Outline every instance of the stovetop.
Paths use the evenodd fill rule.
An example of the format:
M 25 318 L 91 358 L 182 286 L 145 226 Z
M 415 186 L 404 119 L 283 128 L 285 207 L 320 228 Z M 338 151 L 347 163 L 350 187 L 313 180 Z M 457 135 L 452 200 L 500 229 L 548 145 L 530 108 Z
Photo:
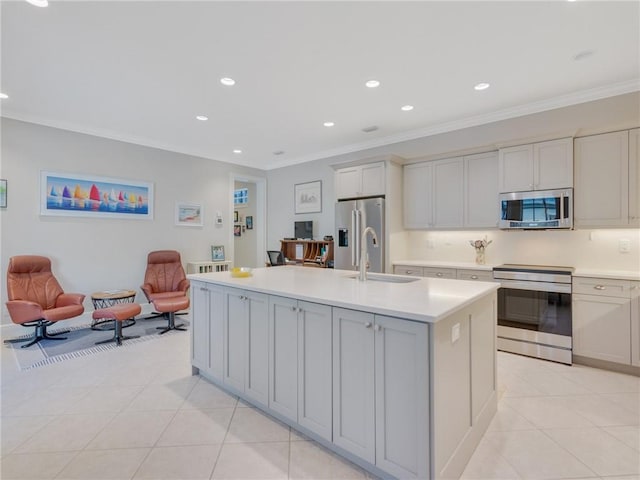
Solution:
M 512 264 L 505 264 L 493 268 L 494 271 L 509 271 L 516 272 L 539 273 L 543 273 L 563 275 L 571 275 L 574 271 L 574 267 L 556 266 L 530 265 Z

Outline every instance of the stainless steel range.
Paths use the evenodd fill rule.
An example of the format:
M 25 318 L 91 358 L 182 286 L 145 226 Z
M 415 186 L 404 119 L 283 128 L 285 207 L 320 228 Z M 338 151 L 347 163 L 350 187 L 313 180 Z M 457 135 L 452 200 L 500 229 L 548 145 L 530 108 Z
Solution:
M 493 269 L 494 279 L 499 280 L 502 286 L 498 291 L 498 307 L 497 348 L 501 350 L 568 364 L 572 364 L 572 337 L 571 286 L 573 268 L 524 265 L 502 265 Z

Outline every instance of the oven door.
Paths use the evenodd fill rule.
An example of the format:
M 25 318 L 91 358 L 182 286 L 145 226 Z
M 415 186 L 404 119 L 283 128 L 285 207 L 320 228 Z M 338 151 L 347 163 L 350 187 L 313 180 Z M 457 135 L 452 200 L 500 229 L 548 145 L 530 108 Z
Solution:
M 570 291 L 548 291 L 529 289 L 523 289 L 522 283 L 536 283 L 534 282 L 508 282 L 502 281 L 502 287 L 498 291 L 498 326 L 508 327 L 562 336 L 571 337 L 572 333 L 572 322 L 570 285 L 567 286 Z M 510 288 L 509 283 L 513 283 L 516 288 Z M 563 285 L 557 290 L 563 290 Z

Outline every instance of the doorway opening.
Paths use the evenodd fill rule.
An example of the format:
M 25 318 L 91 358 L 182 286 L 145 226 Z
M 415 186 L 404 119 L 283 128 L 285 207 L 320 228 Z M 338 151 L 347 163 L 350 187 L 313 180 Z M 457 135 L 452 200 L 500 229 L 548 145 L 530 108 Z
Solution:
M 229 233 L 229 244 L 233 246 L 232 256 L 233 260 L 233 266 L 240 267 L 261 267 L 265 266 L 266 238 L 266 178 L 241 175 L 231 173 L 230 179 L 230 190 L 233 196 L 229 218 L 233 219 Z

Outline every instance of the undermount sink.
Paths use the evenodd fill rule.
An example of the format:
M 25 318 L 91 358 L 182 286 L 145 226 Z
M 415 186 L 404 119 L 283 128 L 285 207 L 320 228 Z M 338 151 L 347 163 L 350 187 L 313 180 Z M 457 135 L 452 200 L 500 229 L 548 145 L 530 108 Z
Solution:
M 420 277 L 415 277 L 395 275 L 383 274 L 372 273 L 368 273 L 366 281 L 371 281 L 393 283 L 409 283 L 414 282 L 420 280 Z M 353 279 L 358 279 L 359 275 L 358 274 L 347 277 Z

